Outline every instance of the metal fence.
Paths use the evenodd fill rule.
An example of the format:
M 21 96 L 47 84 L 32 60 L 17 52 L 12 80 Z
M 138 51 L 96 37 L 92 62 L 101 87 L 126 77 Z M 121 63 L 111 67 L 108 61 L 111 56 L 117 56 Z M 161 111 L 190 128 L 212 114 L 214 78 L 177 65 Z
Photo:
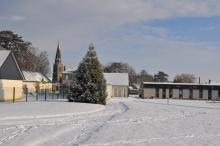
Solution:
M 68 93 L 69 95 L 69 90 L 63 90 L 53 91 L 46 89 L 44 89 L 38 90 L 34 92 L 32 91 L 28 91 L 27 87 L 26 89 L 22 90 L 24 91 L 23 98 L 24 96 L 23 100 L 27 101 L 25 102 L 32 101 L 47 101 L 52 100 L 63 99 L 67 99 Z
M 53 91 L 48 89 L 43 89 L 32 91 L 34 90 L 29 90 L 28 88 L 8 87 L 3 87 L 5 88 L 0 88 L 0 101 L 5 101 L 14 103 L 15 102 L 22 102 L 39 101 L 50 101 L 54 100 L 67 99 L 67 97 L 69 93 L 69 89 L 67 88 L 62 88 L 57 91 Z

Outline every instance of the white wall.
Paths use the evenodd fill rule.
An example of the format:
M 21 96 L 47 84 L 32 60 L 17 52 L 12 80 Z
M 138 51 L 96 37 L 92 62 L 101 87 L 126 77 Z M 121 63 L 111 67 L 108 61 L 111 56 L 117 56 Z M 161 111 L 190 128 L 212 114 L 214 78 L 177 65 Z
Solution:
M 173 89 L 173 98 L 178 99 L 179 99 L 179 89 Z
M 156 97 L 156 89 L 154 88 L 145 88 L 144 91 L 144 96 L 145 98 Z
M 169 89 L 166 89 L 166 98 L 169 98 Z
M 183 89 L 183 99 L 189 99 L 189 89 Z
M 201 99 L 208 99 L 208 90 L 203 90 L 203 98 Z
M 193 89 L 193 99 L 199 99 L 199 90 L 197 89 Z
M 159 92 L 159 98 L 162 99 L 163 93 L 163 91 L 160 87 Z
M 218 90 L 212 90 L 212 100 L 214 100 L 218 99 Z
M 107 99 L 111 98 L 112 96 L 112 85 L 107 85 L 106 88 L 107 95 Z
M 52 90 L 52 83 L 46 83 L 44 84 L 40 82 L 33 82 L 35 81 L 31 82 L 27 81 L 23 81 L 23 86 L 27 87 L 28 88 L 28 92 L 36 92 L 36 86 L 39 86 L 39 90 L 43 89 L 44 91 L 44 89 L 51 90 Z
M 8 101 L 13 100 L 14 86 L 15 88 L 15 100 L 21 99 L 23 97 L 23 93 L 22 82 L 21 80 L 0 80 L 0 101 Z

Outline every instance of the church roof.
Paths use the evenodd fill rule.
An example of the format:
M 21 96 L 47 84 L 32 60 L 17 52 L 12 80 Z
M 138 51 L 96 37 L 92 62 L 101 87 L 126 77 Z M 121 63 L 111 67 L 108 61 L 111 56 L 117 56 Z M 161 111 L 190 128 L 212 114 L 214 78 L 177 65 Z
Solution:
M 58 44 L 56 54 L 55 60 L 56 59 L 61 59 L 61 55 L 59 43 Z

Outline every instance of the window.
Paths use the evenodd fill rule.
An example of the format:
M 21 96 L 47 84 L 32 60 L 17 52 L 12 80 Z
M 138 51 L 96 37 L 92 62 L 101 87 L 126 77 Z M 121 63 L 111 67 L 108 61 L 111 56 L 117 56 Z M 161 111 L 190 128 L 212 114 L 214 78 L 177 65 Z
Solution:
M 203 98 L 203 89 L 200 88 L 199 91 L 199 98 Z
M 169 91 L 169 98 L 173 98 L 173 89 L 170 88 Z
M 189 91 L 189 98 L 192 99 L 193 99 L 193 88 L 190 88 Z
M 220 87 L 218 90 L 218 97 L 220 97 Z
M 179 98 L 182 99 L 183 97 L 183 89 L 179 89 Z
M 156 97 L 160 98 L 159 97 L 159 88 L 156 88 Z

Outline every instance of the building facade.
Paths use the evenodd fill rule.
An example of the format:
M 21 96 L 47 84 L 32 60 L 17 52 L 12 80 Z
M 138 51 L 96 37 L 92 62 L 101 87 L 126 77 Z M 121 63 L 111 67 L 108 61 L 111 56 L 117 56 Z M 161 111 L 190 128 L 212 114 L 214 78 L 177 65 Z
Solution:
M 55 83 L 61 82 L 62 80 L 62 74 L 64 70 L 64 66 L 62 62 L 61 55 L 61 53 L 59 43 L 58 44 L 56 53 L 55 60 L 53 67 L 53 77 L 52 81 Z
M 204 84 L 184 83 L 166 83 L 148 82 L 144 82 L 141 87 L 141 91 L 140 96 L 144 98 L 159 98 L 163 99 L 167 98 L 180 99 L 194 99 L 213 100 L 220 100 L 220 84 Z
M 104 73 L 104 76 L 106 80 L 106 86 L 107 84 L 106 88 L 108 96 L 107 98 L 116 97 L 128 97 L 128 92 L 129 82 L 128 73 Z
M 24 75 L 23 88 L 29 92 L 38 92 L 47 90 L 48 91 L 52 91 L 52 85 L 51 81 L 48 77 L 44 75 L 39 72 L 26 71 L 22 71 L 23 75 Z
M 62 74 L 62 84 L 67 86 L 71 86 L 75 81 L 76 79 L 75 75 L 75 71 L 71 70 L 65 70 Z
M 15 99 L 13 100 L 18 100 L 22 98 L 23 96 L 23 91 L 22 84 L 24 77 L 20 69 L 12 52 L 7 50 L 4 50 L 0 48 L 0 101 L 9 101 Z

